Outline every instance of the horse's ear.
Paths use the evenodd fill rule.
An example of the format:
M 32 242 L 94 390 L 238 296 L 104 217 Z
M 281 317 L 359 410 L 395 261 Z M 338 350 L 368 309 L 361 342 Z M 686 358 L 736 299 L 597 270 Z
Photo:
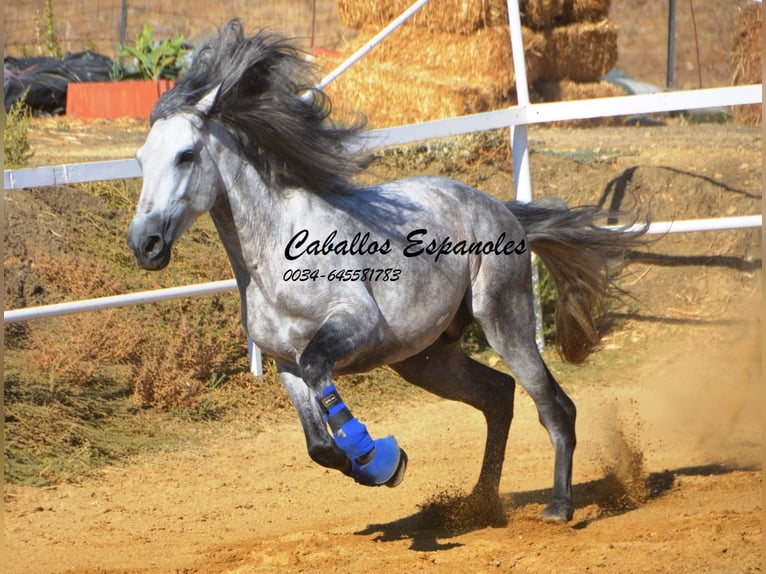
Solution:
M 209 113 L 214 104 L 220 90 L 222 84 L 219 84 L 211 90 L 204 96 L 199 100 L 195 106 L 196 110 L 205 115 Z

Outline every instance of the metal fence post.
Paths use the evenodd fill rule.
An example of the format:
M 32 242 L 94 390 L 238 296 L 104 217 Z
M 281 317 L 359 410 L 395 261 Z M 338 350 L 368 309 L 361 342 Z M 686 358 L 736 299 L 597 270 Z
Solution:
M 507 0 L 510 35 L 518 106 L 524 109 L 530 104 L 519 5 L 518 0 Z M 518 201 L 527 202 L 532 200 L 531 178 L 529 160 L 527 124 L 511 126 L 511 145 L 514 174 L 515 196 Z M 536 340 L 538 348 L 542 351 L 544 347 L 542 312 L 540 293 L 539 275 L 536 256 L 532 255 L 532 275 L 536 329 Z

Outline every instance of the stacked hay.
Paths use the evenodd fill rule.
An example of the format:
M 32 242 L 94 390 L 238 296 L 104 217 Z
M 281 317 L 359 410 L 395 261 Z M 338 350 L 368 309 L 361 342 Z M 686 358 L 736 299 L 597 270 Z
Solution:
M 506 105 L 515 87 L 508 26 L 496 26 L 479 29 L 470 35 L 434 31 L 414 26 L 403 26 L 333 83 L 327 90 L 335 102 L 345 107 L 363 110 L 368 115 L 371 126 L 378 127 L 419 122 L 488 110 Z M 540 39 L 526 30 L 525 39 L 528 76 L 539 79 L 542 61 Z M 377 32 L 377 28 L 365 26 L 359 32 L 358 36 L 346 46 L 344 53 L 351 54 Z M 337 63 L 324 62 L 326 68 Z
M 532 28 L 538 30 L 548 29 L 558 26 L 581 22 L 601 22 L 608 17 L 611 0 L 521 0 L 520 7 L 523 22 Z M 499 17 L 507 20 L 507 3 L 503 2 L 504 9 Z
M 412 17 L 408 23 L 415 26 L 427 28 L 436 31 L 470 34 L 481 28 L 508 24 L 507 0 L 433 0 Z M 577 22 L 598 22 L 607 18 L 611 0 L 521 0 L 520 5 L 522 23 L 532 29 L 541 30 Z M 389 0 L 388 2 L 372 0 L 336 0 L 342 25 L 356 29 L 366 26 L 381 27 L 387 24 L 411 5 L 413 0 Z
M 732 68 L 732 85 L 740 85 L 757 84 L 762 82 L 761 48 L 762 28 L 762 12 L 760 3 L 753 2 L 742 9 L 738 17 L 736 30 L 730 59 Z M 749 105 L 735 107 L 735 121 L 746 124 L 760 124 L 762 120 L 762 105 Z
M 506 0 L 433 0 L 404 25 L 330 86 L 327 91 L 342 108 L 362 110 L 368 115 L 371 127 L 398 125 L 473 113 L 506 106 L 515 102 L 515 79 L 513 70 Z M 522 0 L 520 6 L 528 82 L 537 101 L 553 93 L 567 99 L 614 95 L 614 88 L 598 81 L 615 63 L 617 56 L 617 27 L 606 19 L 611 0 Z M 411 0 L 337 0 L 342 24 L 359 32 L 343 49 L 344 56 L 350 55 L 411 4 Z M 339 62 L 323 56 L 318 63 L 328 71 Z

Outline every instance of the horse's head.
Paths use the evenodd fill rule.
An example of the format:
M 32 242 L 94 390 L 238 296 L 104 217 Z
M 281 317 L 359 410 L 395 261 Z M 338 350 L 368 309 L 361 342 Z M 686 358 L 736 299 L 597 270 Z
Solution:
M 205 130 L 202 118 L 215 99 L 215 89 L 196 104 L 195 109 L 177 113 L 154 123 L 145 143 L 136 153 L 143 175 L 143 184 L 141 194 L 128 233 L 127 241 L 139 266 L 145 269 L 156 270 L 164 268 L 169 263 L 173 244 L 191 225 L 198 217 L 212 208 L 221 185 L 218 170 L 205 143 Z
M 128 242 L 140 267 L 159 270 L 168 264 L 173 244 L 198 216 L 211 209 L 224 188 L 220 174 L 231 175 L 225 168 L 220 172 L 210 150 L 214 149 L 216 159 L 233 151 L 242 166 L 250 165 L 265 188 L 275 193 L 284 188 L 301 188 L 318 194 L 350 192 L 354 187 L 349 180 L 366 162 L 356 151 L 363 120 L 348 126 L 337 125 L 330 117 L 332 107 L 326 95 L 320 89 L 308 88 L 315 83 L 314 69 L 298 49 L 281 36 L 263 31 L 246 39 L 241 21 L 235 20 L 224 27 L 216 38 L 199 49 L 188 71 L 159 101 L 152 115 L 153 125 L 146 142 L 137 155 L 143 174 L 143 188 L 128 235 Z

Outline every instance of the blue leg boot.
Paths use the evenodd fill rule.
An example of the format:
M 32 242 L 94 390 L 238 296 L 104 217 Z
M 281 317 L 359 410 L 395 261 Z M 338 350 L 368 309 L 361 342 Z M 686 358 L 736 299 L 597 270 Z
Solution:
M 343 402 L 335 387 L 331 385 L 324 392 L 319 402 L 337 445 L 352 460 L 352 476 L 360 484 L 371 486 L 396 486 L 403 480 L 406 469 L 407 459 L 405 452 L 399 447 L 395 438 L 391 436 L 375 440 L 371 438 L 364 424 L 354 417 Z

